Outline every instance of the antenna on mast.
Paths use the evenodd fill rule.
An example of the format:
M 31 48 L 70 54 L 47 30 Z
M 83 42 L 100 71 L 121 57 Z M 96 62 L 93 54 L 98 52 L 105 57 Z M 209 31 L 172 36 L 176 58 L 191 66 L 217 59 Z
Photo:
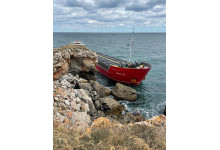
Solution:
M 134 41 L 133 39 L 134 29 L 133 27 L 132 37 L 131 35 L 130 41 L 130 45 L 129 43 L 130 49 L 130 53 L 129 62 L 131 62 L 131 54 Z

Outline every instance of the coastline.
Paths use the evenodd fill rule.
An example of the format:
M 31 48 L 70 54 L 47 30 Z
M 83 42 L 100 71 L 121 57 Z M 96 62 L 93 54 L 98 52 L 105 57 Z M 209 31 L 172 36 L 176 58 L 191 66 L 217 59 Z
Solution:
M 140 114 L 133 114 L 124 109 L 124 106 L 120 104 L 117 100 L 117 96 L 115 91 L 119 87 L 129 92 L 129 90 L 134 90 L 127 86 L 117 83 L 115 88 L 111 90 L 98 83 L 96 80 L 96 76 L 97 70 L 95 66 L 98 62 L 96 53 L 83 46 L 66 45 L 58 48 L 53 48 L 53 95 L 54 99 L 53 103 L 54 107 L 53 112 L 54 124 L 58 124 L 63 127 L 67 129 L 80 131 L 84 132 L 93 129 L 94 125 L 99 128 L 104 122 L 108 122 L 111 127 L 113 123 L 122 128 L 119 126 L 142 125 L 146 127 L 152 127 L 159 128 L 164 131 L 160 132 L 166 132 L 166 116 L 162 115 L 153 117 L 153 118 L 147 120 Z M 131 100 L 135 100 L 135 97 Z M 100 123 L 96 123 L 97 121 Z

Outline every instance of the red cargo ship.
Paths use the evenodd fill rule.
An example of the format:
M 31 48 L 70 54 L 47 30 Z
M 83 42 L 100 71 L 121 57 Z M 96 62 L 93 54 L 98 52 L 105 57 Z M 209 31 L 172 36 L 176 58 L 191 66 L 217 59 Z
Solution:
M 141 62 L 142 63 L 135 62 L 135 64 L 129 63 L 128 61 L 124 61 L 120 59 L 115 58 L 101 53 L 96 52 L 98 57 L 98 63 L 96 66 L 96 67 L 100 73 L 109 78 L 115 81 L 123 83 L 130 85 L 134 85 L 136 86 L 140 84 L 142 80 L 146 79 L 145 78 L 145 77 L 151 68 L 151 65 L 147 63 Z
M 98 57 L 98 63 L 96 66 L 96 67 L 100 73 L 113 80 L 130 85 L 134 85 L 136 86 L 140 84 L 143 79 L 144 81 L 145 77 L 151 68 L 151 65 L 147 63 L 144 62 L 138 63 L 138 61 L 135 62 L 135 64 L 131 63 L 131 54 L 134 41 L 133 39 L 134 29 L 133 27 L 133 32 L 131 37 L 128 46 L 130 46 L 130 54 L 129 61 L 126 61 L 119 59 L 100 53 L 96 52 Z

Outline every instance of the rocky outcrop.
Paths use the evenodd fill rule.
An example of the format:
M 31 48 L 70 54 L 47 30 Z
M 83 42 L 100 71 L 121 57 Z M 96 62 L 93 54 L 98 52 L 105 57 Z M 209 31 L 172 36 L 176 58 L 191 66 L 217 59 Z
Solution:
M 100 98 L 109 96 L 111 94 L 111 90 L 107 88 L 106 88 L 102 85 L 100 84 L 96 81 L 92 83 L 92 85 L 95 91 L 97 91 L 97 95 L 98 94 Z
M 57 146 L 54 146 L 58 149 L 61 149 L 61 143 L 67 144 L 67 147 L 62 149 L 74 149 L 74 145 L 78 149 L 106 149 L 106 143 L 104 143 L 102 148 L 96 147 L 91 148 L 92 145 L 95 146 L 101 144 L 94 144 L 100 136 L 106 137 L 105 132 L 115 136 L 112 136 L 111 140 L 103 140 L 106 141 L 111 141 L 114 139 L 119 142 L 127 140 L 127 149 L 150 149 L 145 140 L 143 139 L 138 139 L 140 134 L 144 137 L 147 135 L 154 140 L 154 137 L 165 137 L 166 123 L 166 116 L 163 115 L 157 116 L 147 120 L 139 113 L 132 114 L 124 109 L 126 108 L 110 96 L 111 92 L 116 99 L 132 101 L 137 98 L 137 94 L 136 90 L 124 85 L 117 83 L 115 88 L 112 91 L 94 80 L 96 71 L 95 65 L 97 62 L 97 57 L 95 53 L 83 46 L 76 46 L 69 45 L 59 48 L 54 48 L 53 73 L 53 116 L 54 126 L 59 127 L 54 130 Z M 84 142 L 88 137 L 88 133 L 90 133 L 89 137 L 91 144 L 88 148 L 78 148 L 80 138 Z M 81 133 L 79 139 L 78 137 L 74 139 L 72 135 L 77 135 L 76 133 L 81 130 L 86 134 L 85 138 L 83 140 Z M 156 149 L 161 149 L 161 142 L 165 143 L 162 138 L 157 146 L 150 144 L 148 144 Z M 153 134 L 155 127 L 155 131 L 162 130 L 159 134 Z M 70 138 L 66 141 L 65 137 L 67 137 L 64 133 L 68 133 Z M 70 142 L 76 140 L 75 144 Z M 125 147 L 121 147 L 121 149 L 126 149 L 126 145 Z M 114 147 L 110 147 L 110 149 L 116 149 Z M 97 132 L 100 128 L 104 128 Z M 91 136 L 97 134 L 99 136 Z M 72 144 L 72 148 L 68 147 Z M 66 129 L 70 131 L 65 132 Z M 59 138 L 61 134 L 63 137 Z M 164 145 L 162 149 L 166 148 Z M 166 107 L 165 109 L 165 115 L 166 113 Z M 95 138 L 91 141 L 91 138 Z
M 54 49 L 53 76 L 53 104 L 54 108 L 53 115 L 54 121 L 60 123 L 68 128 L 83 129 L 87 128 L 91 125 L 91 121 L 96 119 L 100 117 L 106 117 L 111 120 L 125 124 L 133 123 L 138 122 L 141 124 L 145 124 L 149 125 L 160 126 L 161 123 L 164 124 L 164 117 L 160 116 L 150 120 L 146 121 L 144 117 L 139 114 L 135 115 L 125 111 L 123 113 L 124 106 L 119 103 L 115 99 L 108 97 L 112 93 L 117 100 L 125 100 L 132 101 L 137 98 L 137 94 L 136 90 L 122 84 L 117 83 L 115 87 L 112 91 L 95 81 L 90 79 L 94 79 L 96 71 L 95 65 L 97 62 L 97 57 L 95 53 L 83 46 L 76 46 L 68 45 L 63 47 L 57 48 Z
M 55 80 L 53 84 L 53 88 L 54 106 L 54 120 L 67 126 L 72 128 L 77 126 L 82 129 L 83 128 L 84 129 L 88 127 L 91 120 L 90 115 L 94 115 L 96 112 L 96 110 L 90 95 L 88 91 L 84 89 L 75 89 L 76 85 L 77 84 L 81 82 L 79 81 L 84 81 L 88 82 L 88 81 L 75 76 L 69 73 L 61 77 L 60 80 Z M 83 118 L 85 119 L 87 120 L 83 120 Z
M 54 120 L 67 126 L 71 128 L 78 126 L 82 126 L 82 128 L 89 126 L 89 122 L 99 117 L 107 117 L 114 120 L 117 120 L 122 123 L 127 123 L 139 121 L 144 121 L 143 117 L 139 116 L 130 114 L 130 116 L 128 112 L 122 115 L 123 109 L 124 111 L 124 107 L 114 99 L 108 97 L 112 91 L 95 81 L 90 80 L 90 81 L 79 77 L 78 75 L 75 76 L 70 73 L 68 73 L 64 75 L 58 80 L 54 80 L 53 92 L 54 100 Z M 77 119 L 77 115 L 81 115 L 87 118 L 87 121 L 73 121 Z M 89 119 L 88 116 L 86 116 L 89 115 Z
M 64 51 L 60 51 L 62 50 L 58 48 L 54 48 L 53 53 L 53 79 L 55 80 L 59 79 L 69 71 L 69 66 L 70 54 L 69 56 L 68 52 Z
M 126 124 L 130 123 L 139 122 L 146 120 L 145 117 L 140 114 L 136 115 L 133 114 L 129 112 L 124 113 L 126 114 L 122 114 L 118 116 L 118 122 L 123 123 L 121 124 Z
M 126 127 L 128 124 L 128 126 L 141 125 L 145 125 L 147 127 L 154 127 L 158 128 L 157 127 L 161 129 L 166 130 L 166 116 L 162 115 L 158 115 L 160 116 L 155 116 L 149 119 L 144 121 L 126 124 L 120 124 L 119 122 L 115 121 L 113 121 L 105 117 L 101 117 L 93 121 L 91 125 L 87 130 L 87 132 L 92 132 L 90 131 L 94 128 L 101 128 L 105 127 L 103 128 L 118 127 Z
M 155 116 L 145 121 L 137 122 L 134 124 L 141 124 L 139 125 L 143 124 L 147 126 L 149 126 L 158 127 L 166 129 L 166 116 L 161 114 L 162 115 L 156 116 Z
M 133 101 L 137 99 L 137 94 L 136 90 L 131 88 L 131 87 L 123 85 L 124 84 L 118 83 L 117 83 L 115 87 L 112 89 L 112 93 L 115 97 L 117 100 L 122 100 Z
M 98 62 L 97 56 L 96 53 L 90 50 L 84 46 L 65 46 L 60 48 L 65 49 L 67 49 L 70 55 L 70 63 L 69 72 L 73 74 L 74 75 L 78 74 L 79 75 L 89 80 L 91 79 L 94 80 L 95 78 L 95 74 L 97 71 L 96 66 L 95 66 Z
M 73 75 L 77 75 L 77 74 L 82 77 L 91 80 L 89 79 L 95 80 L 95 74 L 97 71 L 96 67 L 94 66 L 96 65 L 98 61 L 96 53 L 83 46 L 65 45 L 67 46 L 65 46 L 58 48 L 54 48 L 53 59 L 53 76 L 54 80 L 60 79 L 62 76 L 69 72 L 73 74 Z
M 113 114 L 113 115 L 118 116 L 121 114 L 122 114 L 123 109 L 124 107 L 119 103 L 115 100 L 111 98 L 107 97 L 103 98 L 100 98 L 99 101 L 101 104 L 101 106 L 107 116 L 108 115 Z

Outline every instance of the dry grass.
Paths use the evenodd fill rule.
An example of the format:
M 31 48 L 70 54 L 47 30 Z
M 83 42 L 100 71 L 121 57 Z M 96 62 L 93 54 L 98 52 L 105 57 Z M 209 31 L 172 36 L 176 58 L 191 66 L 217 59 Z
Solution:
M 76 131 L 64 128 L 60 125 L 55 123 L 54 126 L 54 150 L 166 150 L 166 136 L 165 131 L 159 128 L 153 127 L 148 127 L 144 125 L 136 125 L 120 127 L 111 127 L 93 128 L 90 133 Z

